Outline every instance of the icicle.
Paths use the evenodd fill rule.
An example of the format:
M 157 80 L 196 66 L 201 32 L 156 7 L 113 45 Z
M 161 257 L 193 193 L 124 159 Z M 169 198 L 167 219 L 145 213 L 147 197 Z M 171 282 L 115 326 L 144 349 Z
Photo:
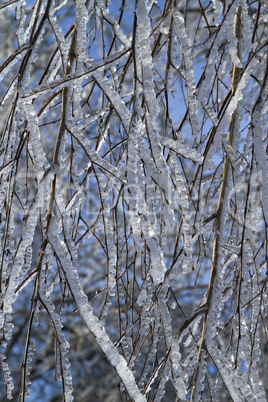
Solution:
M 86 80 L 93 76 L 95 74 L 97 74 L 96 71 L 103 71 L 103 66 L 107 69 L 110 64 L 114 64 L 115 60 L 119 59 L 130 51 L 130 48 L 121 50 L 119 47 L 119 51 L 108 56 L 100 61 L 96 62 L 93 65 L 92 61 L 85 63 L 87 66 L 87 71 L 80 74 L 78 74 L 75 72 L 61 78 L 58 78 L 53 81 L 38 85 L 33 89 L 29 89 L 25 84 L 21 90 L 21 98 L 27 98 L 31 101 L 41 94 L 46 93 L 47 96 L 52 96 L 55 92 L 55 88 L 58 91 L 65 87 L 73 86 L 78 78 L 82 78 Z M 120 97 L 120 102 L 123 102 Z M 29 81 L 29 76 L 28 78 L 27 84 Z M 26 72 L 24 76 L 26 76 Z
M 166 269 L 163 257 L 163 253 L 155 229 L 156 222 L 155 207 L 156 197 L 154 189 L 155 185 L 150 179 L 151 174 L 159 186 L 163 185 L 163 190 L 166 192 L 165 197 L 171 197 L 172 192 L 167 185 L 167 181 L 163 174 L 159 174 L 149 155 L 144 143 L 141 137 L 142 133 L 142 128 L 141 123 L 137 121 L 137 114 L 134 113 L 129 133 L 128 154 L 128 183 L 131 196 L 128 197 L 129 202 L 130 220 L 137 249 L 138 252 L 142 246 L 140 233 L 142 232 L 148 248 L 149 246 L 152 265 L 150 273 L 155 284 L 160 283 L 163 279 Z M 137 154 L 137 147 L 139 150 L 138 155 L 145 165 L 148 172 L 147 183 L 144 175 L 142 167 L 138 161 Z M 145 190 L 147 195 L 145 200 L 144 196 Z
M 214 126 L 216 127 L 219 123 L 219 121 L 216 115 L 211 107 L 206 104 L 206 102 L 201 101 L 202 106 L 206 112 Z M 198 98 L 199 100 L 199 97 Z
M 89 139 L 84 135 L 80 129 L 78 129 L 74 126 L 71 126 L 69 130 L 73 136 L 82 147 L 85 151 L 90 159 L 91 163 L 95 164 L 99 167 L 103 169 L 107 172 L 112 176 L 113 176 L 121 182 L 125 184 L 125 177 L 121 170 L 114 166 L 106 160 L 100 156 L 96 152 L 93 148 Z
M 240 313 L 241 314 L 240 321 L 241 322 L 239 334 L 240 339 L 239 348 L 239 355 L 243 360 L 247 368 L 248 372 L 246 373 L 245 380 L 249 382 L 257 401 L 261 400 L 265 400 L 265 391 L 259 372 L 258 362 L 259 362 L 261 356 L 260 341 L 259 317 L 261 305 L 261 296 L 258 296 L 259 292 L 259 288 L 257 275 L 255 274 L 246 281 L 246 276 L 244 276 L 244 287 L 249 289 L 252 285 L 252 290 L 247 300 L 251 300 L 251 316 L 249 321 L 248 317 L 243 313 L 243 309 Z M 248 342 L 250 338 L 252 342 Z
M 27 25 L 27 27 L 24 33 L 24 42 L 29 41 L 30 37 L 30 35 L 34 27 L 36 27 L 35 28 L 39 26 L 39 23 L 43 15 L 46 3 L 44 2 L 35 2 L 34 5 L 32 12 L 30 16 L 30 19 Z
M 28 48 L 24 49 L 16 55 L 13 59 L 13 60 L 8 63 L 7 62 L 6 68 L 4 62 L 3 65 L 1 66 L 0 75 L 0 82 L 4 81 L 5 78 L 15 65 L 22 59 L 25 54 L 27 50 L 27 49 Z
M 202 105 L 207 104 L 209 93 L 211 89 L 212 83 L 214 79 L 215 67 L 215 63 L 217 63 L 219 56 L 218 51 L 218 47 L 220 47 L 220 35 L 218 35 L 215 39 L 213 43 L 211 39 L 211 44 L 208 58 L 206 68 L 205 79 L 202 81 L 197 94 L 197 98 Z M 219 29 L 223 29 L 222 27 Z
M 206 362 L 206 353 L 203 349 L 201 352 L 200 362 L 198 368 L 198 374 L 195 383 L 194 396 L 193 401 L 196 402 L 200 402 L 203 400 L 202 396 L 202 392 L 204 389 L 204 385 L 206 370 L 207 363 Z
M 260 183 L 261 183 L 262 197 L 262 202 L 263 212 L 265 217 L 265 221 L 268 222 L 268 169 L 263 168 L 268 165 L 268 158 L 266 152 L 265 145 L 263 141 L 264 132 L 265 128 L 265 120 L 267 113 L 267 109 L 266 105 L 268 96 L 268 75 L 266 74 L 257 102 L 253 111 L 252 122 L 253 138 L 254 148 Z
M 76 80 L 72 90 L 72 118 L 71 120 L 74 125 L 80 120 L 83 118 L 83 114 L 81 104 L 81 100 L 82 88 L 83 78 L 81 78 Z
M 61 193 L 62 187 L 60 181 L 56 180 L 56 194 L 57 206 L 62 217 L 62 223 L 64 230 L 65 241 L 67 242 L 69 251 L 71 253 L 72 261 L 77 261 L 77 248 L 74 244 L 73 237 L 73 229 L 71 215 L 75 215 L 75 213 L 79 210 L 77 209 L 72 210 L 70 207 L 67 209 L 64 203 L 63 198 Z M 77 207 L 79 208 L 80 204 L 78 203 Z
M 241 2 L 242 10 L 242 37 L 243 53 L 247 54 L 251 51 L 252 45 L 251 41 L 252 37 L 252 31 L 251 22 L 248 13 L 248 5 L 246 2 L 246 0 L 242 0 Z
M 87 40 L 86 27 L 88 20 L 88 13 L 87 8 L 85 2 L 85 0 L 79 0 L 77 1 L 76 2 L 76 10 L 77 15 L 76 16 L 77 44 L 79 44 L 79 47 L 77 47 L 77 55 L 78 71 L 80 71 L 81 66 L 83 62 L 87 60 L 87 49 L 86 51 L 87 44 Z
M 177 397 L 183 400 L 186 398 L 187 390 L 184 380 L 184 375 L 180 364 L 181 356 L 179 345 L 176 339 L 174 339 L 172 331 L 172 327 L 171 316 L 167 305 L 168 297 L 168 291 L 169 285 L 165 282 L 162 287 L 161 291 L 158 295 L 158 305 L 161 316 L 161 320 L 165 336 L 165 341 L 168 348 L 170 348 L 171 371 L 172 371 L 171 379 L 176 390 Z M 168 380 L 169 376 L 165 379 Z
M 5 9 L 5 11 L 7 10 L 9 11 L 15 8 L 16 7 L 18 8 L 23 5 L 24 1 L 25 0 L 14 0 L 16 1 L 10 0 L 3 0 L 2 4 L 1 5 L 1 9 Z M 23 4 L 18 4 L 18 3 L 22 3 Z
M 170 176 L 170 175 L 166 168 L 164 168 L 164 171 L 159 171 L 155 165 L 151 156 L 146 147 L 143 139 L 140 139 L 139 143 L 138 144 L 138 150 L 140 158 L 144 163 L 148 171 L 148 176 L 151 176 L 155 182 L 156 182 L 160 189 L 164 191 L 164 194 L 167 201 L 169 205 L 172 205 L 173 196 L 174 194 L 174 190 L 169 180 L 166 178 Z M 164 160 L 163 163 L 165 163 Z
M 82 119 L 80 119 L 82 120 L 77 122 L 79 125 L 79 129 L 82 131 L 92 124 L 93 123 L 97 121 L 98 119 L 103 118 L 109 109 L 108 107 L 102 109 L 97 112 L 92 116 L 88 114 L 84 115 Z M 97 153 L 99 153 L 99 148 L 101 148 L 102 147 L 98 147 Z M 100 142 L 102 142 L 101 140 Z M 109 124 L 108 125 L 109 127 Z
M 153 337 L 148 356 L 148 361 L 154 361 L 156 357 L 157 351 L 158 341 L 159 343 L 161 325 L 160 318 L 160 314 L 157 314 L 157 311 L 155 311 L 154 322 L 154 330 L 152 336 Z M 151 379 L 150 378 L 150 382 L 147 382 L 147 380 L 149 369 L 149 365 L 147 365 L 144 371 L 144 373 L 139 382 L 143 388 L 145 383 L 147 383 L 145 394 L 147 394 L 150 390 L 158 373 L 156 373 L 155 377 Z M 162 367 L 160 363 L 159 365 L 159 369 Z
M 230 28 L 226 28 L 226 34 L 228 42 L 229 51 L 230 55 L 233 65 L 237 67 L 242 68 L 242 66 L 238 50 L 239 46 L 238 45 L 238 39 L 237 39 L 234 27 L 234 19 L 235 15 L 237 12 L 236 8 L 238 5 L 238 1 L 234 1 L 233 5 L 231 7 L 226 15 L 225 21 L 225 25 Z
M 20 6 L 18 6 L 16 10 L 17 12 L 16 18 L 18 21 L 18 26 L 16 34 L 18 39 L 18 44 L 20 47 L 27 42 L 28 39 L 26 34 L 25 33 L 24 29 L 24 25 L 26 18 L 26 16 L 23 5 L 23 1 L 22 0 Z
M 156 97 L 154 89 L 154 83 L 153 62 L 151 53 L 149 33 L 151 28 L 150 25 L 150 20 L 148 14 L 149 9 L 148 8 L 147 1 L 139 0 L 137 4 L 136 12 L 138 25 L 138 44 L 139 44 L 137 48 L 138 52 L 138 56 L 141 62 L 142 66 L 143 92 L 150 114 L 152 118 L 157 118 L 159 111 L 159 106 Z
M 110 195 L 113 189 L 114 183 L 114 177 L 110 181 L 106 187 L 106 181 L 100 176 L 98 176 L 99 186 L 100 186 L 102 202 L 104 219 L 105 231 L 107 248 L 108 270 L 108 290 L 110 296 L 115 296 L 116 274 L 116 254 L 115 237 L 113 221 L 113 217 L 111 211 L 111 207 L 109 201 Z
M 150 22 L 148 14 L 148 7 L 144 1 L 139 1 L 136 10 L 138 25 L 138 37 L 137 56 L 142 66 L 142 78 L 143 92 L 149 113 L 146 113 L 146 126 L 148 131 L 147 135 L 154 161 L 157 168 L 162 174 L 162 178 L 166 177 L 159 185 L 166 190 L 166 184 L 163 183 L 169 175 L 169 171 L 163 156 L 163 148 L 161 144 L 161 138 L 159 134 L 156 120 L 159 113 L 159 107 L 154 88 L 154 77 L 153 62 L 151 53 L 149 33 L 150 31 Z M 141 153 L 141 157 L 145 162 L 147 166 L 152 165 L 152 159 L 144 146 L 140 148 Z M 166 196 L 169 197 L 172 191 L 166 191 Z
M 255 248 L 256 246 L 255 253 L 260 245 L 261 234 L 263 225 L 263 209 L 265 206 L 261 203 L 261 199 L 262 193 L 260 188 L 260 184 L 262 184 L 262 172 L 260 172 L 261 179 L 259 178 L 259 174 L 256 163 L 254 163 L 253 168 L 251 175 L 250 185 L 249 204 L 255 207 L 250 208 L 247 214 L 246 225 L 246 229 L 250 234 L 247 235 L 251 238 L 251 245 L 254 238 Z M 246 267 L 246 263 L 250 264 L 249 258 L 252 254 L 252 245 L 245 254 L 246 261 L 243 261 Z M 246 181 L 247 179 L 245 176 L 244 183 L 246 189 L 248 185 Z M 241 217 L 240 222 L 243 223 L 244 219 L 241 210 Z M 247 250 L 248 246 L 246 243 L 245 250 Z
M 54 14 L 56 10 L 55 11 L 54 4 L 54 0 L 49 10 L 49 20 L 52 26 L 54 34 L 62 56 L 63 64 L 63 71 L 65 71 L 68 58 L 69 50 L 69 46 L 67 46 L 66 40 L 63 33 L 60 25 L 58 21 L 56 16 Z
M 123 32 L 120 26 L 116 20 L 115 21 L 114 17 L 109 14 L 108 10 L 105 6 L 103 0 L 96 0 L 96 2 L 102 13 L 106 21 L 107 21 L 114 27 L 115 33 L 117 37 L 120 41 L 126 48 L 130 48 L 132 46 L 131 42 Z
M 22 240 L 19 245 L 17 254 L 14 260 L 13 265 L 9 277 L 9 279 L 5 295 L 3 306 L 3 311 L 6 315 L 6 313 L 12 313 L 12 305 L 15 301 L 16 297 L 15 292 L 17 285 L 18 279 L 20 276 L 24 261 L 24 256 L 26 250 L 32 242 L 35 229 L 37 222 L 38 214 L 38 210 L 35 202 L 34 205 L 31 209 L 26 222 L 22 237 Z
M 54 311 L 55 307 L 51 300 L 49 299 L 49 295 L 52 289 L 47 289 L 45 285 L 46 281 L 45 274 L 43 270 L 41 276 L 43 277 L 40 281 L 41 285 L 40 287 L 39 294 L 40 300 L 45 307 L 48 312 L 54 328 L 57 345 L 60 350 L 60 367 L 58 370 L 64 384 L 64 400 L 70 402 L 73 400 L 72 393 L 73 390 L 72 385 L 72 378 L 71 373 L 69 369 L 70 364 L 68 359 L 66 356 L 69 350 L 69 344 L 66 340 L 64 334 L 62 330 L 63 326 L 59 314 Z
M 6 396 L 9 400 L 13 399 L 12 395 L 12 391 L 14 388 L 14 386 L 12 382 L 11 374 L 9 368 L 8 363 L 4 362 L 5 358 L 6 360 L 6 355 L 5 357 L 0 351 L 0 363 L 3 379 L 4 383 L 6 387 Z
M 30 394 L 29 385 L 31 384 L 30 377 L 31 369 L 32 367 L 30 365 L 32 360 L 32 356 L 34 353 L 36 349 L 35 346 L 31 340 L 29 343 L 27 358 L 25 370 L 25 394 L 26 398 L 30 398 Z
M 25 220 L 25 224 L 23 232 L 10 270 L 9 279 L 5 292 L 5 297 L 3 303 L 3 310 L 4 314 L 12 314 L 12 306 L 18 296 L 15 292 L 18 282 L 18 281 L 22 274 L 26 274 L 26 270 L 22 271 L 24 264 L 24 258 L 27 253 L 27 249 L 31 246 L 37 222 L 39 209 L 42 209 L 47 202 L 48 197 L 49 193 L 49 188 L 51 181 L 54 177 L 55 171 L 51 168 L 44 175 L 42 180 L 40 181 L 39 186 L 34 199 L 32 203 L 31 207 Z M 29 266 L 26 267 L 28 270 Z
M 162 371 L 163 369 L 163 365 L 168 365 L 169 373 L 170 371 L 170 365 L 168 361 L 167 363 L 163 357 L 158 364 L 157 369 L 151 378 L 146 387 L 145 396 L 150 391 L 153 384 L 157 379 L 160 370 Z M 161 401 L 165 393 L 164 389 L 168 378 L 169 378 L 169 374 L 164 376 L 162 372 L 162 376 L 160 378 L 160 383 L 157 388 L 156 394 L 154 397 L 154 401 Z M 167 370 L 165 370 L 166 374 Z
M 189 113 L 193 134 L 196 138 L 199 135 L 200 129 L 197 117 L 196 96 L 196 84 L 195 84 L 192 53 L 190 49 L 184 23 L 185 23 L 184 19 L 180 12 L 174 7 L 173 11 L 173 15 L 177 33 L 180 43 L 182 53 L 184 57 L 184 60 L 186 72 L 187 87 L 188 99 Z
M 224 140 L 225 142 L 226 131 L 226 127 L 228 127 L 231 116 L 236 109 L 239 103 L 243 99 L 243 95 L 247 88 L 247 85 L 252 71 L 258 62 L 254 58 L 250 64 L 244 72 L 242 78 L 241 78 L 234 94 L 219 124 L 216 129 L 216 133 L 215 133 L 213 142 L 214 146 L 212 145 L 206 157 L 206 161 L 210 161 L 211 157 L 217 149 L 219 149 L 221 141 Z
M 190 159 L 195 162 L 202 164 L 204 157 L 198 153 L 198 152 L 193 149 L 191 149 L 178 141 L 172 139 L 167 137 L 161 137 L 161 141 L 163 146 L 166 146 L 185 158 Z
M 23 86 L 21 92 L 21 96 L 22 100 L 27 99 L 27 102 L 32 100 L 39 96 L 40 95 L 45 93 L 48 96 L 52 96 L 55 92 L 55 88 L 58 91 L 65 87 L 73 86 L 77 77 L 76 73 L 72 73 L 66 77 L 55 79 L 45 83 L 37 86 L 33 89 L 29 89 L 27 86 Z M 84 75 L 84 79 L 86 79 L 89 77 L 86 75 Z
M 10 96 L 14 94 L 14 92 L 16 89 L 17 84 L 17 80 L 14 80 L 12 84 L 4 95 L 0 102 L 2 106 L 3 105 L 4 105 L 7 101 Z M 0 79 L 1 82 L 3 80 L 1 79 Z M 0 109 L 1 111 L 1 107 Z
M 140 316 L 140 338 L 143 340 L 147 337 L 150 332 L 150 328 L 153 321 L 153 318 L 150 312 L 151 312 L 151 308 L 153 301 L 153 296 L 154 288 L 151 284 L 149 280 L 149 278 L 148 278 L 143 281 L 143 284 L 139 294 L 137 298 L 137 304 L 141 307 Z M 143 380 L 145 381 L 145 374 Z
M 222 15 L 223 8 L 222 1 L 220 0 L 211 0 L 213 1 L 214 15 L 214 21 L 216 26 L 217 26 L 221 23 L 220 22 Z
M 224 280 L 228 266 L 233 263 L 233 261 L 236 257 L 235 255 L 231 255 L 230 258 L 226 259 L 226 252 L 223 248 L 219 252 L 219 258 L 218 256 L 220 262 L 218 267 L 219 271 L 214 283 L 213 287 L 213 291 L 211 303 L 210 308 L 210 313 L 208 317 L 206 325 L 207 329 L 206 341 L 211 342 L 215 337 L 217 333 L 218 328 L 222 325 L 220 318 L 226 302 L 229 297 L 230 297 L 230 293 L 226 292 L 226 284 Z M 220 238 L 223 238 L 223 234 L 220 232 Z
M 97 343 L 104 353 L 106 357 L 114 367 L 132 399 L 137 402 L 146 402 L 146 398 L 142 395 L 135 382 L 134 377 L 125 360 L 119 353 L 109 338 L 104 328 L 100 323 L 97 317 L 93 315 L 92 309 L 89 304 L 88 299 L 83 290 L 76 269 L 72 263 L 65 244 L 60 240 L 57 225 L 55 219 L 52 217 L 49 227 L 48 236 L 50 243 L 53 247 L 62 265 L 63 270 L 69 285 L 72 294 L 80 315 L 85 322 L 90 331 L 92 332 L 96 339 Z
M 246 401 L 244 400 L 253 401 L 257 401 L 251 390 L 249 386 L 240 376 L 236 374 L 236 372 L 231 365 L 223 355 L 222 353 L 217 347 L 214 342 L 209 342 L 206 344 L 209 354 L 210 354 L 222 377 L 226 387 L 231 397 L 235 401 Z
M 102 73 L 103 72 L 99 72 L 94 74 L 93 75 L 103 92 L 109 100 L 109 101 L 115 110 L 122 122 L 122 124 L 126 132 L 128 132 L 129 127 L 131 118 L 131 114 L 129 110 L 127 109 L 125 104 L 119 95 L 112 86 L 109 81 Z
M 175 175 L 177 187 L 179 193 L 181 205 L 182 212 L 183 218 L 182 229 L 184 244 L 184 248 L 186 256 L 185 262 L 183 266 L 183 270 L 185 273 L 190 271 L 192 267 L 191 260 L 192 262 L 192 249 L 193 245 L 192 244 L 191 221 L 190 201 L 188 196 L 188 192 L 182 175 L 175 159 L 174 155 L 171 155 L 171 159 Z
M 137 115 L 134 111 L 129 131 L 128 150 L 127 173 L 127 184 L 129 189 L 126 195 L 126 198 L 128 202 L 129 208 L 130 226 L 131 224 L 136 249 L 138 253 L 142 249 L 143 243 L 140 235 L 141 231 L 141 225 L 139 213 L 139 201 L 141 196 L 144 189 L 144 178 L 139 165 L 137 155 L 138 147 L 138 143 L 140 139 L 139 130 L 140 125 L 137 118 Z
M 141 222 L 142 230 L 145 236 L 146 244 L 150 250 L 151 265 L 150 274 L 152 276 L 153 282 L 156 285 L 163 281 L 165 272 L 166 272 L 166 268 L 163 257 L 163 253 L 158 241 L 157 237 L 150 233 L 150 227 L 148 224 L 147 219 L 143 214 L 141 217 Z
M 205 78 L 202 83 L 198 91 L 198 99 L 204 106 L 207 102 L 208 98 L 214 78 L 215 72 L 214 68 L 219 59 L 219 50 L 221 47 L 223 41 L 226 35 L 230 42 L 229 47 L 230 56 L 234 65 L 241 67 L 241 60 L 239 60 L 237 53 L 237 40 L 233 26 L 234 24 L 234 18 L 237 6 L 239 2 L 236 0 L 231 5 L 225 18 L 219 28 L 218 32 L 211 42 L 205 73 Z M 217 3 L 220 3 L 220 0 L 217 0 Z M 216 2 L 215 0 L 214 5 L 215 7 Z M 226 2 L 226 7 L 228 7 L 227 4 Z M 222 65 L 223 72 L 224 70 Z
M 27 119 L 29 125 L 29 129 L 31 134 L 35 164 L 36 174 L 39 183 L 42 178 L 46 169 L 47 169 L 49 165 L 42 147 L 41 138 L 39 129 L 38 124 L 38 119 L 33 103 L 29 100 L 24 100 L 24 109 Z
M 55 5 L 54 3 L 54 12 L 55 12 L 59 10 L 63 7 L 65 6 L 68 1 L 69 0 L 62 0 L 57 4 Z

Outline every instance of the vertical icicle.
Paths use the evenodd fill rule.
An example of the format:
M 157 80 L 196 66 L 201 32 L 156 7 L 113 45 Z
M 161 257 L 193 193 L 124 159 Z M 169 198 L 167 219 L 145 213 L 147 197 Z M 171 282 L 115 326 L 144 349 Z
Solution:
M 49 165 L 42 147 L 40 131 L 38 125 L 38 118 L 33 104 L 31 100 L 24 100 L 24 109 L 28 122 L 31 135 L 33 149 L 34 161 L 34 165 L 36 170 L 36 174 L 38 182 L 40 182 L 45 172 Z
M 149 33 L 150 31 L 150 22 L 148 14 L 148 10 L 147 1 L 139 0 L 137 4 L 136 12 L 137 16 L 138 28 L 138 53 L 139 57 L 142 67 L 142 74 L 144 95 L 147 105 L 149 113 L 152 119 L 156 118 L 159 113 L 159 106 L 156 97 L 154 89 L 154 81 L 153 62 L 151 54 L 150 41 Z
M 13 399 L 12 395 L 12 391 L 14 388 L 14 386 L 12 382 L 11 373 L 9 369 L 8 363 L 5 362 L 6 356 L 4 355 L 0 352 L 0 362 L 3 379 L 6 386 L 6 396 L 9 400 Z
M 184 379 L 184 374 L 180 362 L 181 358 L 181 354 L 179 345 L 177 341 L 174 337 L 172 333 L 172 327 L 171 316 L 167 305 L 168 299 L 168 285 L 166 281 L 162 287 L 161 292 L 158 296 L 158 302 L 159 310 L 161 314 L 161 319 L 163 326 L 164 334 L 166 343 L 168 348 L 170 348 L 170 352 L 171 368 L 172 373 L 171 377 L 178 399 L 185 400 L 187 392 L 187 388 Z
M 128 145 L 128 160 L 127 164 L 128 180 L 128 188 L 129 186 L 127 197 L 126 195 L 129 205 L 129 210 L 130 222 L 132 229 L 135 245 L 137 252 L 139 252 L 142 248 L 143 243 L 140 235 L 141 229 L 141 225 L 139 213 L 139 202 L 140 196 L 143 190 L 143 180 L 139 180 L 140 178 L 140 168 L 138 158 L 137 156 L 138 152 L 138 143 L 141 139 L 139 135 L 139 129 L 138 118 L 136 112 L 134 112 L 130 125 Z
M 254 148 L 259 178 L 261 185 L 261 191 L 263 212 L 265 217 L 265 221 L 268 222 L 268 170 L 262 167 L 268 166 L 268 158 L 263 140 L 264 136 L 265 124 L 265 117 L 267 113 L 267 108 L 266 106 L 268 94 L 268 54 L 267 57 L 267 62 L 266 72 L 264 77 L 263 82 L 259 96 L 253 110 L 252 120 L 253 138 Z
M 87 43 L 87 33 L 86 28 L 88 21 L 88 16 L 86 4 L 85 5 L 86 0 L 77 0 L 76 3 L 76 10 L 77 15 L 76 20 L 76 34 L 77 36 L 76 41 L 77 61 L 78 66 L 83 63 L 87 61 L 87 49 L 86 51 Z M 79 45 L 78 47 L 77 45 L 78 43 Z
M 70 364 L 68 359 L 66 356 L 69 350 L 69 344 L 66 339 L 62 330 L 63 326 L 61 320 L 61 318 L 59 314 L 55 312 L 55 307 L 50 298 L 49 299 L 49 295 L 52 289 L 47 288 L 45 285 L 46 280 L 44 270 L 42 270 L 40 283 L 39 294 L 40 300 L 46 309 L 49 313 L 50 319 L 53 325 L 57 346 L 60 351 L 60 377 L 62 372 L 62 381 L 64 385 L 64 400 L 70 402 L 73 400 L 72 393 L 73 390 L 72 385 L 72 378 L 71 373 L 69 369 Z
M 68 46 L 60 25 L 55 14 L 55 8 L 53 7 L 55 2 L 53 1 L 51 6 L 49 10 L 49 21 L 51 25 L 58 44 L 62 59 L 63 66 L 63 71 L 65 71 L 68 58 L 69 46 Z
M 115 239 L 114 226 L 110 203 L 109 201 L 113 187 L 114 181 L 112 178 L 107 185 L 106 182 L 101 175 L 98 175 L 99 186 L 101 191 L 100 195 L 103 209 L 102 213 L 103 213 L 105 231 L 107 250 L 108 270 L 107 274 L 108 278 L 108 291 L 110 296 L 115 296 L 116 276 L 116 250 Z
M 51 168 L 44 177 L 40 184 L 27 216 L 25 220 L 25 224 L 22 236 L 17 249 L 16 253 L 12 262 L 12 266 L 10 272 L 9 279 L 7 287 L 5 291 L 5 295 L 3 305 L 3 310 L 4 314 L 12 314 L 12 306 L 16 299 L 17 295 L 15 292 L 19 279 L 22 273 L 22 269 L 24 265 L 24 258 L 27 253 L 28 248 L 31 246 L 37 222 L 39 209 L 43 207 L 46 202 L 49 192 L 49 186 L 51 181 L 54 176 L 55 172 Z M 3 322 L 0 323 L 3 325 Z
M 173 12 L 174 22 L 176 27 L 176 31 L 180 42 L 181 49 L 184 59 L 186 74 L 188 101 L 189 113 L 193 134 L 196 138 L 199 134 L 200 130 L 198 119 L 197 117 L 196 96 L 196 84 L 195 84 L 192 53 L 188 43 L 187 35 L 184 24 L 185 22 L 183 17 L 179 11 L 174 7 Z
M 96 316 L 95 317 L 89 304 L 88 299 L 83 290 L 78 275 L 77 270 L 71 262 L 66 246 L 60 239 L 56 223 L 52 217 L 48 232 L 49 240 L 55 251 L 61 263 L 71 291 L 81 317 L 85 322 L 89 330 L 92 332 L 96 339 L 97 343 L 104 353 L 106 357 L 110 362 L 123 382 L 124 385 L 131 398 L 136 402 L 146 402 L 146 398 L 142 394 L 138 388 L 135 381 L 134 375 L 128 367 L 127 363 L 123 357 L 119 353 Z
M 239 1 L 234 1 L 232 7 L 229 11 L 226 16 L 226 33 L 228 41 L 229 51 L 233 66 L 240 68 L 242 67 L 240 50 L 241 44 L 241 34 L 242 30 L 241 21 L 242 12 L 242 8 L 240 5 L 239 7 L 241 11 L 239 13 L 239 17 L 237 17 Z M 239 24 L 233 24 L 234 17 L 240 19 Z
M 218 26 L 220 22 L 221 17 L 223 8 L 222 1 L 220 0 L 212 0 L 213 2 L 214 14 L 214 18 L 216 26 Z
M 204 316 L 203 328 L 194 382 L 192 390 L 192 398 L 198 398 L 198 390 L 196 387 L 196 380 L 199 375 L 199 365 L 203 344 L 206 344 L 208 351 L 222 376 L 225 382 L 228 381 L 227 387 L 232 397 L 236 394 L 237 400 L 243 400 L 243 391 L 239 393 L 240 378 L 227 361 L 225 366 L 225 360 L 217 346 L 213 347 L 219 321 L 224 305 L 224 275 L 229 262 L 226 258 L 226 251 L 221 246 L 227 238 L 227 221 L 229 210 L 229 206 L 228 202 L 230 191 L 229 183 L 231 182 L 231 168 L 229 156 L 225 155 L 224 165 L 221 184 L 218 201 L 216 218 L 210 278 L 207 293 L 207 311 Z M 236 57 L 240 58 L 241 22 L 241 6 L 236 9 L 236 14 L 234 22 L 234 29 L 236 36 L 237 49 L 235 49 Z M 236 110 L 233 110 L 230 120 L 227 141 L 232 147 L 239 123 Z M 236 64 L 236 60 L 233 60 L 233 72 L 231 90 L 233 95 L 237 89 L 240 72 Z M 230 386 L 229 382 L 227 378 L 233 372 L 232 380 L 234 383 L 234 387 Z M 249 386 L 245 383 L 248 392 L 250 392 Z
M 182 269 L 183 273 L 191 272 L 192 266 L 192 246 L 193 246 L 192 242 L 191 223 L 191 214 L 189 197 L 187 196 L 188 192 L 176 160 L 176 159 L 173 153 L 171 159 L 175 175 L 177 187 L 179 193 L 181 204 L 182 213 L 182 217 L 183 221 L 182 226 L 183 239 L 184 243 L 185 256 Z
M 220 373 L 227 388 L 231 396 L 234 401 L 257 401 L 251 390 L 249 386 L 240 376 L 236 374 L 231 365 L 222 353 L 216 346 L 214 341 L 212 341 L 207 343 L 207 349 Z

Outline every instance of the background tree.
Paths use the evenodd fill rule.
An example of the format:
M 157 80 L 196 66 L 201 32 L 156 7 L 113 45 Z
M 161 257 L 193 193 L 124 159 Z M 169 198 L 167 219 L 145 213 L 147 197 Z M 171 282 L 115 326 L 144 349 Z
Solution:
M 0 5 L 1 33 L 0 69 L 1 135 L 0 151 L 1 259 L 1 365 L 2 375 L 1 400 L 15 398 L 23 401 L 27 395 L 34 401 L 42 393 L 42 401 L 125 400 L 143 401 L 226 400 L 243 401 L 266 400 L 267 340 L 267 241 L 268 203 L 267 116 L 268 77 L 268 7 L 264 1 L 230 0 L 153 1 L 49 0 L 5 0 Z

